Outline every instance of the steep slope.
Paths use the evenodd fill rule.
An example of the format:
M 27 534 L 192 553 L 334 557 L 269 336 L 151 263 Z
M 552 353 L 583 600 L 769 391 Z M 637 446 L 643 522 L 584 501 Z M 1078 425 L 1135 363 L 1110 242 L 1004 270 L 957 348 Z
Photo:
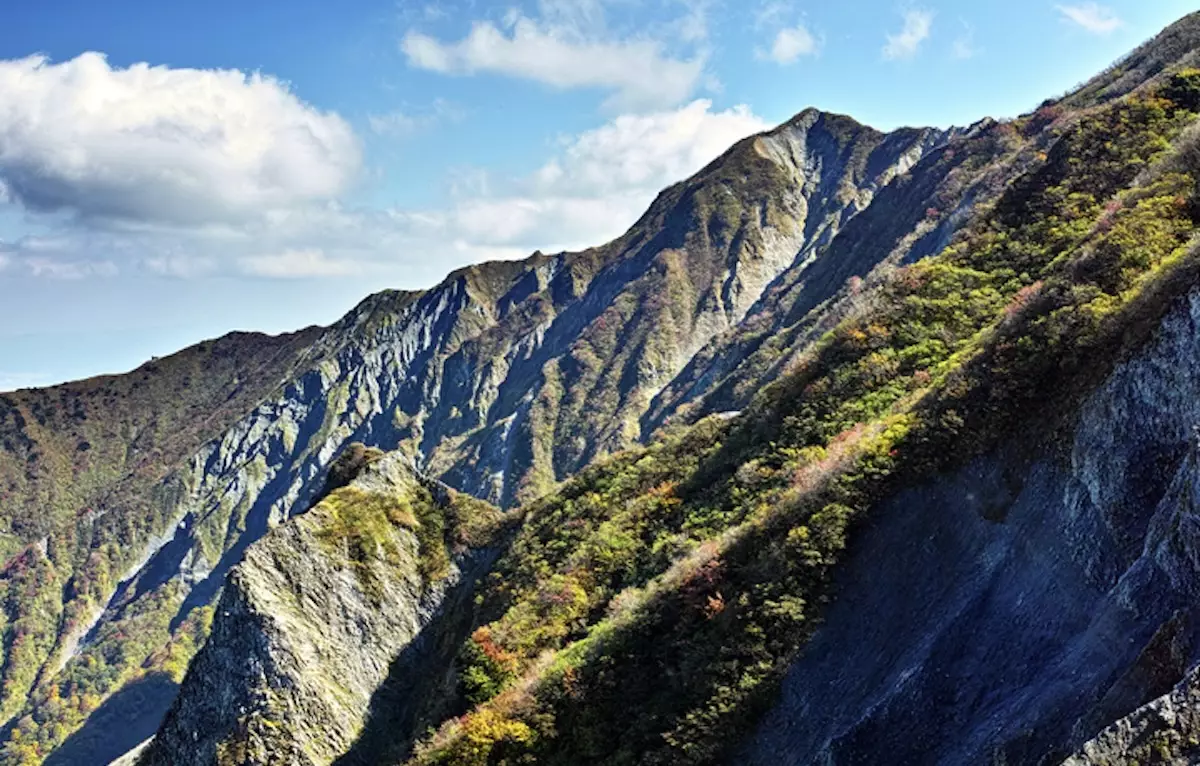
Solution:
M 1131 96 L 1066 117 L 1051 148 L 939 254 L 893 271 L 797 365 L 733 419 L 709 418 L 677 438 L 607 460 L 528 508 L 527 521 L 489 584 L 478 626 L 458 656 L 459 693 L 475 706 L 416 747 L 412 763 L 709 763 L 727 758 L 760 762 L 1031 762 L 1065 756 L 1109 722 L 1167 690 L 1194 660 L 1188 616 L 1198 565 L 1189 547 L 1196 301 L 1195 288 L 1200 70 L 1168 71 Z M 734 746 L 771 708 L 759 737 L 737 756 Z M 1077 452 L 1064 467 L 1060 446 Z
M 1023 127 L 1036 141 L 1024 142 L 1017 128 L 987 120 L 966 131 L 951 131 L 947 142 L 924 154 L 903 177 L 883 189 L 864 212 L 850 221 L 822 247 L 809 250 L 779 276 L 749 312 L 746 320 L 714 337 L 658 395 L 642 421 L 647 432 L 682 414 L 693 419 L 705 413 L 741 409 L 758 389 L 775 378 L 814 341 L 851 310 L 864 281 L 876 279 L 902 263 L 918 260 L 943 248 L 978 205 L 994 200 L 1006 183 L 1017 176 L 1051 137 L 1044 124 Z
M 133 695 L 127 710 L 116 691 L 155 673 L 175 678 L 207 629 L 211 605 L 230 570 L 271 525 L 308 508 L 330 460 L 352 439 L 398 450 L 428 473 L 477 496 L 509 506 L 538 495 L 604 453 L 631 445 L 644 436 L 638 424 L 655 394 L 716 334 L 737 324 L 771 281 L 799 257 L 809 260 L 880 193 L 948 135 L 932 130 L 904 130 L 888 137 L 845 118 L 809 110 L 776 131 L 744 141 L 692 179 L 665 191 L 627 235 L 599 249 L 465 268 L 427 292 L 373 295 L 332 328 L 310 335 L 303 362 L 283 374 L 274 393 L 230 400 L 242 413 L 179 450 L 152 482 L 131 487 L 108 522 L 139 530 L 122 538 L 120 576 L 97 577 L 85 601 L 59 593 L 64 577 L 48 569 L 37 545 L 11 559 L 7 581 L 39 621 L 38 652 L 9 655 L 24 686 L 13 688 L 5 760 L 14 763 L 45 757 L 103 701 L 106 715 L 145 723 L 162 712 Z M 104 542 L 90 532 L 71 543 L 84 556 Z M 238 378 L 232 369 L 216 366 L 207 373 L 214 385 Z M 52 557 L 67 533 L 54 530 L 46 539 Z M 98 732 L 87 728 L 74 737 L 75 753 Z M 23 710 L 16 709 L 32 683 L 35 687 Z M 58 484 L 62 492 L 77 492 L 69 479 Z M 104 444 L 120 450 L 125 440 L 110 438 Z M 39 477 L 29 492 L 46 492 Z M 168 416 L 183 423 L 186 409 Z M 171 410 L 160 402 L 148 411 Z
M 316 339 L 279 389 L 243 403 L 242 416 L 176 461 L 154 487 L 156 527 L 136 506 L 111 518 L 141 531 L 122 550 L 135 565 L 130 576 L 96 590 L 107 603 L 94 628 L 43 635 L 43 653 L 21 666 L 39 675 L 27 706 L 6 730 L 5 762 L 38 762 L 70 736 L 52 758 L 76 764 L 99 758 L 83 744 L 114 728 L 141 734 L 166 706 L 136 691 L 159 679 L 173 684 L 209 628 L 215 599 L 233 570 L 209 643 L 147 758 L 184 763 L 272 747 L 311 762 L 403 760 L 425 724 L 473 704 L 415 751 L 417 761 L 708 762 L 724 756 L 757 718 L 816 627 L 850 531 L 899 492 L 1008 443 L 1014 412 L 1051 419 L 1071 411 L 1108 374 L 1116 355 L 1139 346 L 1189 280 L 1195 205 L 1195 135 L 1184 131 L 1200 106 L 1196 74 L 1175 72 L 1194 46 L 1190 19 L 1139 54 L 1138 83 L 1063 102 L 1012 123 L 983 122 L 967 131 L 904 130 L 886 136 L 845 118 L 808 110 L 777 130 L 743 141 L 692 179 L 666 190 L 627 234 L 602 248 L 463 269 L 427 292 L 374 295 Z M 457 489 L 513 508 L 569 483 L 527 507 L 528 520 L 487 581 L 478 610 L 451 608 L 450 631 L 410 620 L 426 586 L 373 560 L 362 567 L 321 556 L 320 525 L 335 522 L 328 497 L 308 516 L 331 461 L 352 439 L 379 446 Z M 49 625 L 63 596 L 50 566 L 61 533 L 51 532 L 43 550 L 32 538 L 10 563 L 7 586 Z M 370 641 L 345 657 L 333 652 L 306 611 L 358 614 L 381 593 L 398 623 L 366 621 Z M 308 563 L 287 558 L 298 546 L 329 586 L 318 599 L 294 589 Z M 302 656 L 331 655 L 336 677 L 295 682 Z M 401 662 L 415 634 L 432 629 L 438 651 Z M 413 530 L 387 528 L 388 548 L 412 553 Z M 365 698 L 389 655 L 394 663 L 364 720 Z M 415 711 L 396 690 L 419 688 L 428 707 Z M 243 722 L 210 697 L 251 710 Z M 332 634 L 354 644 L 351 628 L 334 620 Z M 317 730 L 333 725 L 338 741 L 320 745 Z M 204 734 L 204 749 L 193 752 L 187 738 Z
M 666 190 L 626 236 L 600 250 L 561 258 L 562 268 L 544 290 L 525 299 L 519 324 L 503 322 L 446 360 L 441 410 L 412 416 L 436 425 L 423 434 L 420 448 L 428 467 L 455 485 L 506 504 L 534 498 L 599 455 L 634 444 L 642 435 L 638 422 L 653 397 L 713 335 L 740 322 L 767 285 L 798 258 L 808 259 L 874 199 L 874 195 L 946 137 L 937 131 L 901 131 L 888 137 L 845 118 L 809 110 L 770 134 L 745 140 L 689 181 Z M 511 338 L 536 336 L 537 347 L 513 359 Z
M 138 569 L 146 541 L 171 529 L 175 520 L 166 513 L 178 489 L 171 472 L 205 442 L 222 433 L 247 410 L 281 387 L 310 356 L 321 331 L 314 328 L 296 334 L 273 338 L 254 334 L 233 334 L 151 362 L 125 376 L 103 377 L 42 390 L 24 390 L 0 395 L 0 549 L 5 563 L 0 585 L 5 600 L 0 622 L 5 660 L 0 673 L 0 720 L 7 721 L 23 704 L 40 670 L 64 659 L 125 573 Z
M 926 153 L 900 182 L 890 185 L 866 212 L 845 226 L 816 260 L 799 259 L 779 276 L 741 324 L 715 337 L 659 395 L 643 420 L 643 431 L 650 431 L 682 413 L 692 420 L 712 412 L 741 409 L 760 387 L 776 377 L 822 334 L 853 310 L 863 282 L 881 279 L 897 264 L 914 262 L 943 249 L 976 208 L 994 202 L 1005 186 L 1024 172 L 1049 148 L 1063 124 L 1079 113 L 1143 87 L 1167 69 L 1190 66 L 1199 60 L 1200 18 L 1194 15 L 1184 18 L 1063 99 L 1046 100 L 1036 112 L 1008 124 L 985 119 L 965 131 L 950 131 L 946 145 Z
M 1030 763 L 1061 759 L 1101 727 L 1169 690 L 1200 657 L 1197 632 L 1200 557 L 1195 538 L 1200 447 L 1195 433 L 1200 329 L 1200 292 L 1195 290 L 1166 319 L 1152 344 L 1122 366 L 1083 403 L 1064 458 L 1038 450 L 1020 437 L 955 473 L 897 496 L 880 507 L 836 579 L 838 600 L 785 681 L 782 702 L 764 721 L 752 747 L 736 760 L 750 764 L 833 762 L 967 763 L 984 762 Z M 1186 678 L 1183 689 L 1119 725 L 1083 750 L 1095 764 L 1106 751 L 1114 763 L 1157 762 L 1155 742 L 1174 727 L 1156 722 L 1160 713 L 1188 721 Z M 1187 737 L 1176 735 L 1174 745 L 1188 747 Z
M 337 488 L 308 513 L 266 535 L 234 570 L 217 608 L 221 618 L 184 679 L 181 696 L 140 762 L 148 764 L 268 763 L 328 764 L 350 747 L 367 718 L 372 697 L 387 678 L 393 659 L 446 610 L 469 606 L 472 581 L 495 557 L 486 549 L 499 530 L 500 513 L 486 504 L 414 476 L 402 455 L 378 453 L 346 487 Z M 421 636 L 426 644 L 436 643 L 436 637 Z

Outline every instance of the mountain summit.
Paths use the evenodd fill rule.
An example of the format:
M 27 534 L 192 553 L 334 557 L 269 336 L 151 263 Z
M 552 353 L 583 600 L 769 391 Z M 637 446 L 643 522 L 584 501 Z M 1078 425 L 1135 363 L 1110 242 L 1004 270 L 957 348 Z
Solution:
M 1195 234 L 1200 215 L 1200 13 L 1186 18 L 1080 89 L 1014 121 L 886 133 L 810 108 L 776 129 L 742 141 L 693 177 L 663 191 L 628 233 L 600 248 L 462 268 L 428 291 L 374 294 L 334 325 L 283 336 L 227 335 L 117 377 L 0 395 L 5 663 L 0 671 L 4 763 L 270 764 L 903 763 L 1189 762 L 1195 755 L 1199 556 L 1193 548 L 1199 302 Z

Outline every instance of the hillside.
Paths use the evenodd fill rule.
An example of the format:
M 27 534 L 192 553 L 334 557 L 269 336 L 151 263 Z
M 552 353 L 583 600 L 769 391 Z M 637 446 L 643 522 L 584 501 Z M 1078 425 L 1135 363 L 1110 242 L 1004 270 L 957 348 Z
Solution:
M 112 518 L 133 530 L 121 540 L 122 578 L 106 578 L 85 601 L 54 588 L 37 565 L 40 540 L 29 534 L 14 543 L 29 546 L 17 585 L 41 624 L 37 653 L 12 655 L 25 686 L 12 694 L 10 759 L 42 757 L 62 742 L 107 698 L 105 714 L 133 721 L 138 732 L 154 724 L 165 705 L 146 706 L 136 693 L 130 710 L 111 694 L 154 673 L 175 681 L 206 630 L 212 606 L 230 569 L 272 525 L 307 509 L 331 460 L 354 439 L 404 454 L 425 473 L 461 490 L 507 507 L 537 496 L 598 457 L 648 438 L 639 425 L 656 393 L 713 337 L 738 324 L 770 283 L 800 259 L 808 261 L 905 171 L 954 135 L 930 130 L 906 130 L 887 136 L 842 117 L 809 110 L 775 131 L 743 141 L 694 177 L 663 192 L 628 234 L 598 249 L 464 268 L 427 292 L 372 295 L 336 325 L 312 335 L 302 363 L 280 376 L 276 387 L 239 400 L 240 415 L 161 461 L 164 472 L 145 495 L 174 486 L 149 511 L 131 502 Z M 88 752 L 81 743 L 104 739 L 87 727 L 74 736 L 68 752 Z M 108 606 L 80 640 L 75 622 L 85 622 L 102 602 Z M 213 386 L 237 377 L 229 368 L 212 368 Z M 31 682 L 37 686 L 23 711 L 18 706 Z M 62 624 L 63 612 L 83 616 Z M 75 478 L 57 485 L 73 492 Z M 62 532 L 47 537 L 52 550 Z
M 231 335 L 124 376 L 4 396 L 0 477 L 5 483 L 4 763 L 104 763 L 159 732 L 139 757 L 143 763 L 535 763 L 1032 762 L 1131 751 L 1145 704 L 1179 706 L 1200 651 L 1192 636 L 1195 560 L 1189 551 L 1196 253 L 1200 15 L 1184 20 L 1081 89 L 1013 122 L 983 121 L 965 130 L 906 129 L 883 135 L 846 117 L 807 110 L 777 129 L 741 142 L 694 177 L 664 191 L 628 233 L 601 248 L 463 268 L 429 291 L 372 295 L 336 325 L 275 339 Z
M 275 338 L 250 334 L 233 334 L 148 363 L 126 376 L 98 378 L 42 390 L 24 390 L 0 395 L 0 512 L 4 605 L 1 621 L 5 662 L 0 670 L 0 716 L 5 722 L 20 711 L 36 681 L 73 657 L 103 609 L 117 607 L 134 576 L 176 524 L 171 509 L 188 481 L 176 468 L 207 441 L 218 437 L 261 399 L 277 391 L 315 352 L 322 331 L 314 329 Z M 79 688 L 78 696 L 96 705 L 107 689 Z
M 1195 571 L 1189 536 L 1195 340 L 1197 118 L 1200 70 L 1174 68 L 1123 96 L 1073 110 L 1060 107 L 1014 124 L 982 127 L 1006 140 L 986 165 L 1021 169 L 992 204 L 979 205 L 944 249 L 906 263 L 904 255 L 844 289 L 856 299 L 830 314 L 831 328 L 803 345 L 738 416 L 710 417 L 646 447 L 605 459 L 523 510 L 524 524 L 487 579 L 472 632 L 450 665 L 422 664 L 400 683 L 452 672 L 459 711 L 409 753 L 404 732 L 384 740 L 368 731 L 350 754 L 367 762 L 445 763 L 976 762 L 1041 762 L 1065 758 L 1111 722 L 1168 691 L 1199 658 L 1192 635 Z

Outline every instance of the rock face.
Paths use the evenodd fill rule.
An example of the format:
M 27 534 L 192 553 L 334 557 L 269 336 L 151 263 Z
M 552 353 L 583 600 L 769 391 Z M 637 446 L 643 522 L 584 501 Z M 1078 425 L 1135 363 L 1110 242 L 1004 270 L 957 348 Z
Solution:
M 1009 155 L 998 124 L 987 119 L 969 129 L 939 133 L 900 131 L 884 141 L 904 143 L 917 138 L 920 151 L 911 150 L 897 166 L 905 171 L 889 183 L 864 190 L 859 199 L 862 212 L 844 219 L 836 231 L 830 230 L 810 242 L 749 309 L 744 320 L 713 337 L 657 395 L 641 421 L 644 434 L 683 414 L 692 419 L 708 414 L 744 408 L 756 391 L 772 380 L 848 312 L 856 310 L 855 295 L 845 287 L 941 250 L 978 203 L 995 197 L 1006 182 L 1020 174 L 1028 156 Z
M 1200 657 L 1196 631 L 1200 591 L 1198 402 L 1200 398 L 1200 296 L 1196 292 L 1165 321 L 1156 341 L 1118 369 L 1082 408 L 1067 459 L 1049 455 L 1020 461 L 1028 445 L 979 461 L 968 470 L 897 497 L 883 508 L 838 576 L 838 598 L 803 656 L 790 671 L 779 706 L 768 715 L 738 763 L 1037 763 L 1083 748 L 1069 763 L 1130 763 L 1137 753 L 1170 753 L 1182 764 L 1195 746 L 1194 671 L 1173 688 Z M 1102 726 L 1123 719 L 1085 745 Z
M 429 524 L 454 525 L 463 498 L 405 473 L 403 465 L 507 509 L 528 502 L 602 457 L 706 414 L 742 410 L 842 319 L 868 310 L 859 290 L 946 246 L 972 214 L 1043 157 L 1058 135 L 1053 114 L 959 130 L 905 129 L 886 135 L 840 116 L 807 110 L 774 131 L 742 141 L 697 175 L 664 191 L 628 233 L 601 248 L 463 268 L 427 292 L 386 292 L 367 298 L 336 325 L 274 340 L 242 338 L 188 355 L 190 367 L 161 377 L 144 370 L 101 387 L 89 409 L 56 389 L 0 398 L 3 584 L 3 762 L 39 762 L 114 692 L 159 673 L 174 684 L 207 630 L 206 614 L 217 604 L 212 636 L 184 681 L 184 693 L 142 759 L 149 763 L 281 760 L 328 764 L 370 728 L 372 697 L 427 645 L 437 655 L 451 626 L 439 622 L 491 554 L 454 549 L 443 567 L 430 560 Z M 884 753 L 944 761 L 1075 750 L 1101 726 L 1170 690 L 1194 655 L 1186 503 L 1192 456 L 1188 334 L 1195 310 L 1173 317 L 1158 345 L 1115 376 L 1082 415 L 1069 468 L 1047 455 L 1027 466 L 1017 444 L 961 475 L 893 499 L 842 576 L 842 596 L 787 687 L 785 701 L 745 756 L 753 762 L 872 759 Z M 1200 27 L 1192 18 L 1062 103 L 1079 110 L 1137 87 L 1149 76 L 1193 56 Z M 354 440 L 392 451 L 356 482 L 314 505 L 331 462 Z M 402 707 L 396 729 L 410 738 L 428 711 Z M 968 694 L 980 718 L 948 713 L 945 699 Z M 111 415 L 115 401 L 145 386 L 155 392 Z M 861 612 L 891 616 L 865 627 L 852 621 Z M 405 507 L 445 512 L 409 521 Z M 920 732 L 901 744 L 880 732 Z M 845 663 L 818 662 L 834 646 Z M 905 590 L 879 589 L 879 572 Z M 147 705 L 145 717 L 157 721 L 165 706 Z M 1071 703 L 1081 687 L 1095 699 Z
M 394 453 L 372 465 L 347 488 L 337 490 L 307 514 L 274 530 L 248 550 L 245 560 L 234 569 L 218 605 L 210 638 L 190 668 L 178 699 L 157 736 L 137 761 L 143 764 L 279 763 L 327 764 L 349 749 L 366 722 L 372 697 L 387 678 L 394 659 L 416 640 L 434 640 L 421 634 L 450 601 L 458 603 L 496 555 L 485 539 L 497 513 L 475 502 L 465 511 L 449 489 L 433 487 L 438 499 L 409 473 L 404 457 Z M 442 571 L 429 571 L 430 551 L 421 548 L 458 540 L 468 526 L 478 547 L 451 551 Z M 419 527 L 444 519 L 449 527 L 432 538 Z
M 888 136 L 839 116 L 808 110 L 778 129 L 740 143 L 696 176 L 663 192 L 626 236 L 597 249 L 466 268 L 424 293 L 389 292 L 370 297 L 330 329 L 306 331 L 277 355 L 279 364 L 260 366 L 252 387 L 232 372 L 236 392 L 220 408 L 223 419 L 174 441 L 172 452 L 156 452 L 155 472 L 115 493 L 108 478 L 82 473 L 112 508 L 73 507 L 77 479 L 52 476 L 64 507 L 60 524 L 28 528 L 5 542 L 15 554 L 48 557 L 56 581 L 43 603 L 12 612 L 7 625 L 35 615 L 40 631 L 19 664 L 25 691 L 10 698 L 8 714 L 20 718 L 52 695 L 47 684 L 57 681 L 65 694 L 88 662 L 123 658 L 107 677 L 116 680 L 137 672 L 155 651 L 201 623 L 197 609 L 213 603 L 232 568 L 271 526 L 308 508 L 331 460 L 352 439 L 402 452 L 426 473 L 505 507 L 529 500 L 600 456 L 642 441 L 677 408 L 672 402 L 656 406 L 654 422 L 643 420 L 654 399 L 699 350 L 742 322 L 770 285 L 791 271 L 817 262 L 842 231 L 924 158 L 958 134 L 934 130 L 902 130 Z M 133 618 L 156 625 L 135 653 L 117 636 L 131 630 Z M 21 467 L 20 440 L 31 427 L 13 422 L 13 471 Z M 835 294 L 842 283 L 830 278 L 808 292 L 819 302 Z M 83 595 L 71 589 L 98 568 L 113 574 L 98 578 Z M 112 540 L 117 528 L 122 539 L 97 562 L 86 558 Z M 44 495 L 37 478 L 28 489 L 31 504 Z M 22 701 L 35 679 L 43 683 L 22 711 Z M 49 554 L 22 550 L 47 539 Z M 60 721 L 57 732 L 79 725 Z
M 1194 764 L 1200 757 L 1200 671 L 1193 669 L 1171 692 L 1147 704 L 1109 726 L 1082 747 L 1078 753 L 1064 761 L 1064 766 L 1113 766 L 1133 763 Z

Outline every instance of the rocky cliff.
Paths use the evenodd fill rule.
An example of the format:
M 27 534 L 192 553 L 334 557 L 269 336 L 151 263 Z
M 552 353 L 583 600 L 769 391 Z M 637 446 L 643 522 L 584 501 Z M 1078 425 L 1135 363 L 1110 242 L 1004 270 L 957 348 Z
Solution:
M 427 292 L 373 295 L 330 329 L 310 331 L 277 366 L 265 367 L 274 388 L 245 386 L 245 373 L 211 369 L 212 376 L 230 375 L 240 395 L 221 406 L 230 417 L 174 441 L 176 451 L 154 453 L 154 472 L 136 485 L 122 486 L 105 474 L 95 488 L 113 510 L 99 515 L 121 528 L 120 548 L 105 552 L 106 533 L 76 489 L 95 476 L 84 471 L 29 479 L 28 502 L 51 490 L 62 493 L 62 522 L 14 535 L 10 560 L 45 581 L 38 545 L 45 539 L 56 581 L 74 586 L 11 610 L 9 624 L 38 622 L 37 639 L 10 664 L 26 685 L 10 694 L 10 727 L 25 744 L 9 748 L 14 759 L 46 752 L 114 691 L 158 668 L 179 676 L 178 662 L 203 635 L 211 606 L 230 570 L 270 526 L 308 508 L 330 461 L 352 439 L 400 451 L 431 476 L 504 506 L 534 497 L 598 457 L 649 436 L 640 423 L 653 398 L 694 355 L 720 333 L 739 324 L 770 283 L 799 263 L 812 264 L 843 228 L 925 156 L 953 136 L 936 130 L 904 130 L 888 136 L 839 116 L 809 110 L 775 131 L 743 141 L 697 176 L 665 191 L 627 235 L 599 249 L 465 268 Z M 63 695 L 87 697 L 58 711 L 51 726 L 28 714 Z M 18 443 L 31 433 L 28 418 L 14 425 L 9 454 L 14 468 L 22 458 Z M 122 425 L 100 420 L 108 447 Z M 88 665 L 97 661 L 107 672 L 82 684 Z M 28 589 L 28 577 L 9 576 L 14 588 Z M 23 711 L 20 704 L 31 685 L 37 688 Z M 132 629 L 140 636 L 136 646 L 125 638 Z M 150 413 L 170 406 L 147 402 Z
M 348 486 L 336 489 L 311 511 L 265 535 L 233 570 L 217 606 L 213 632 L 189 669 L 178 700 L 139 764 L 275 763 L 328 764 L 351 747 L 366 722 L 373 699 L 401 652 L 416 652 L 415 642 L 437 643 L 438 637 L 425 634 L 443 611 L 470 607 L 472 583 L 495 559 L 495 536 L 501 520 L 496 510 L 435 483 L 418 480 L 401 454 L 375 458 Z
M 1196 632 L 1200 558 L 1195 535 L 1200 444 L 1196 433 L 1200 347 L 1200 294 L 1194 293 L 1165 320 L 1154 343 L 1123 365 L 1084 403 L 1063 455 L 1018 441 L 956 473 L 901 494 L 881 507 L 836 578 L 837 600 L 783 684 L 782 703 L 763 720 L 753 745 L 737 760 L 747 763 L 1035 763 L 1064 758 L 1102 727 L 1161 695 L 1167 696 L 1103 734 L 1072 763 L 1155 762 L 1153 740 L 1188 748 L 1187 682 L 1170 692 L 1200 658 Z M 1182 738 L 1165 739 L 1174 726 L 1177 715 Z M 1137 758 L 1133 744 L 1141 743 L 1144 760 Z
M 886 751 L 908 762 L 1066 757 L 1111 723 L 1172 689 L 1193 660 L 1186 545 L 1190 332 L 1195 304 L 1168 313 L 1193 284 L 1200 74 L 1187 67 L 1200 43 L 1200 22 L 1191 17 L 1079 92 L 1012 122 L 882 134 L 844 117 L 808 110 L 774 131 L 743 141 L 693 178 L 667 189 L 624 237 L 598 248 L 462 269 L 428 292 L 373 295 L 335 325 L 286 342 L 255 382 L 207 381 L 222 417 L 169 443 L 130 486 L 94 473 L 55 471 L 55 524 L 10 526 L 6 617 L 6 763 L 105 761 L 152 733 L 177 682 L 183 688 L 143 762 L 380 762 L 709 763 L 723 758 L 873 760 Z M 38 428 L 73 444 L 74 432 L 51 423 L 36 391 L 13 406 L 4 463 L 17 476 Z M 456 532 L 464 514 L 493 518 L 467 496 L 520 510 L 512 544 L 496 547 Z M 390 451 L 354 481 L 322 496 L 331 462 L 356 440 Z M 19 486 L 23 520 L 52 475 L 33 472 Z M 145 404 L 173 424 L 195 414 L 154 397 Z M 96 422 L 111 436 L 135 419 Z M 878 583 L 907 583 L 908 601 Z M 102 497 L 104 513 L 75 505 Z

